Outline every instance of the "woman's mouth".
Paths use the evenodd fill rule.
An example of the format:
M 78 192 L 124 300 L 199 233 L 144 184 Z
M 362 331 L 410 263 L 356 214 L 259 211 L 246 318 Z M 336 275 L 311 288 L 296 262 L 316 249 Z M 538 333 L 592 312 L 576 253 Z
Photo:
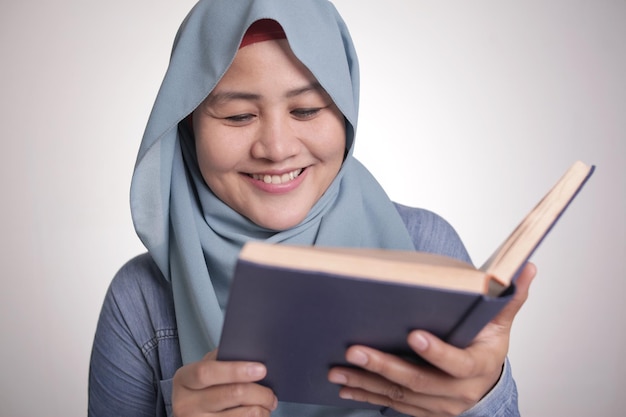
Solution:
M 250 177 L 256 180 L 261 181 L 267 184 L 283 184 L 294 180 L 301 174 L 304 169 L 300 168 L 295 170 L 285 173 L 279 175 L 275 174 L 249 174 Z

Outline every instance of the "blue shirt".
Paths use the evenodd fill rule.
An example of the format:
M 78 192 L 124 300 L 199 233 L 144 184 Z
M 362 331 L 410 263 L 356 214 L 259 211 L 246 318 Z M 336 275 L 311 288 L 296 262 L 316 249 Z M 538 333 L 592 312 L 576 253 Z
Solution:
M 182 366 L 171 285 L 164 278 L 149 254 L 143 254 L 126 263 L 115 276 L 105 297 L 94 340 L 89 375 L 89 416 L 95 417 L 114 416 L 144 416 L 159 417 L 172 415 L 171 402 L 172 379 L 177 369 Z M 457 234 L 447 222 L 432 212 L 395 204 L 414 242 L 416 250 L 446 255 L 470 262 L 469 256 Z M 489 416 L 496 417 L 512 417 L 519 416 L 516 387 L 507 360 L 499 382 L 479 403 L 461 415 L 465 417 Z M 280 404 L 279 409 L 283 415 L 337 417 L 357 416 L 362 417 L 381 416 L 377 410 L 352 410 L 296 404 Z M 389 408 L 384 415 L 400 415 Z

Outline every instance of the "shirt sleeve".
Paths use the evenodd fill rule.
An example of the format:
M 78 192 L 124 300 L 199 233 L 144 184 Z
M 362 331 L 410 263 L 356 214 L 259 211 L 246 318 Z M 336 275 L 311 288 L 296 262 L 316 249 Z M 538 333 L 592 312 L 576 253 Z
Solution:
M 89 416 L 95 417 L 116 416 L 154 416 L 155 393 L 154 386 L 145 382 L 153 380 L 138 348 L 133 345 L 112 296 L 108 295 L 105 301 L 96 333 L 91 358 L 89 380 Z
M 462 417 L 520 417 L 518 405 L 518 396 L 516 386 L 511 371 L 510 365 L 507 358 L 504 365 L 502 374 L 498 382 L 484 398 L 474 406 L 460 415 Z
M 146 356 L 150 348 L 149 338 L 141 337 L 139 329 L 146 326 L 142 325 L 146 315 L 142 299 L 146 298 L 137 282 L 138 271 L 135 264 L 131 263 L 121 269 L 114 279 L 106 295 L 100 315 L 93 343 L 89 375 L 89 388 L 88 415 L 92 417 L 135 416 L 152 416 L 159 415 L 157 409 L 160 386 L 155 381 L 155 372 Z
M 404 206 L 396 203 L 395 206 L 407 229 L 412 239 L 416 251 L 425 252 L 448 256 L 465 262 L 472 263 L 469 255 L 457 232 L 447 221 L 437 214 L 427 210 Z

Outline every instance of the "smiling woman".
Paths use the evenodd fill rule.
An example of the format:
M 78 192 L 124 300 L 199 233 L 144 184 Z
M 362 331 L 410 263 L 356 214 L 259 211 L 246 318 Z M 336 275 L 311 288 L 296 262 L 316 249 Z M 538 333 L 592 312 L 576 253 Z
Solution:
M 115 277 L 106 296 L 95 337 L 90 368 L 89 411 L 92 416 L 234 415 L 281 416 L 376 416 L 381 414 L 517 416 L 516 387 L 506 358 L 511 322 L 525 299 L 534 268 L 530 267 L 518 280 L 518 292 L 509 306 L 466 349 L 460 350 L 419 329 L 407 334 L 407 345 L 431 365 L 425 366 L 364 346 L 350 346 L 345 357 L 355 368 L 331 368 L 328 380 L 341 385 L 340 396 L 363 402 L 363 408 L 348 409 L 281 402 L 269 388 L 258 383 L 268 371 L 262 363 L 217 361 L 216 354 L 235 261 L 244 243 L 254 239 L 275 243 L 419 250 L 470 260 L 455 231 L 442 218 L 428 211 L 393 204 L 373 176 L 353 156 L 359 93 L 358 62 L 348 30 L 331 3 L 325 0 L 243 0 L 237 1 L 201 0 L 186 18 L 177 35 L 169 66 L 144 134 L 132 180 L 131 207 L 135 228 L 149 252 L 129 261 Z
M 343 116 L 309 70 L 295 57 L 286 40 L 268 40 L 245 45 L 239 50 L 231 66 L 208 97 L 193 113 L 193 133 L 200 170 L 206 183 L 213 193 L 232 208 L 258 225 L 274 230 L 284 230 L 295 226 L 303 220 L 337 175 L 342 164 L 345 151 L 345 128 Z

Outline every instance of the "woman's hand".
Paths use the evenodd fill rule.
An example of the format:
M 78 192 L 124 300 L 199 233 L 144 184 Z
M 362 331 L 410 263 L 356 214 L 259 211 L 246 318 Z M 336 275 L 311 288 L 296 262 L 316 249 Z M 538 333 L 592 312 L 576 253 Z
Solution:
M 455 416 L 470 408 L 489 392 L 499 379 L 508 350 L 510 330 L 515 316 L 527 298 L 529 286 L 537 271 L 533 264 L 528 264 L 517 280 L 517 294 L 496 318 L 486 326 L 466 349 L 460 349 L 445 343 L 431 334 L 419 330 L 411 332 L 408 337 L 408 343 L 417 354 L 433 366 L 421 366 L 412 364 L 395 356 L 362 346 L 352 346 L 346 351 L 347 361 L 363 369 L 333 368 L 329 374 L 329 381 L 345 386 L 340 391 L 340 397 L 381 405 L 412 416 Z
M 262 364 L 250 362 L 228 362 L 216 360 L 217 351 L 211 351 L 200 361 L 183 366 L 174 374 L 172 400 L 173 412 L 176 417 L 218 415 L 229 416 L 253 416 L 257 417 L 268 416 L 277 407 L 277 399 L 270 389 L 255 383 L 266 376 L 266 368 Z

